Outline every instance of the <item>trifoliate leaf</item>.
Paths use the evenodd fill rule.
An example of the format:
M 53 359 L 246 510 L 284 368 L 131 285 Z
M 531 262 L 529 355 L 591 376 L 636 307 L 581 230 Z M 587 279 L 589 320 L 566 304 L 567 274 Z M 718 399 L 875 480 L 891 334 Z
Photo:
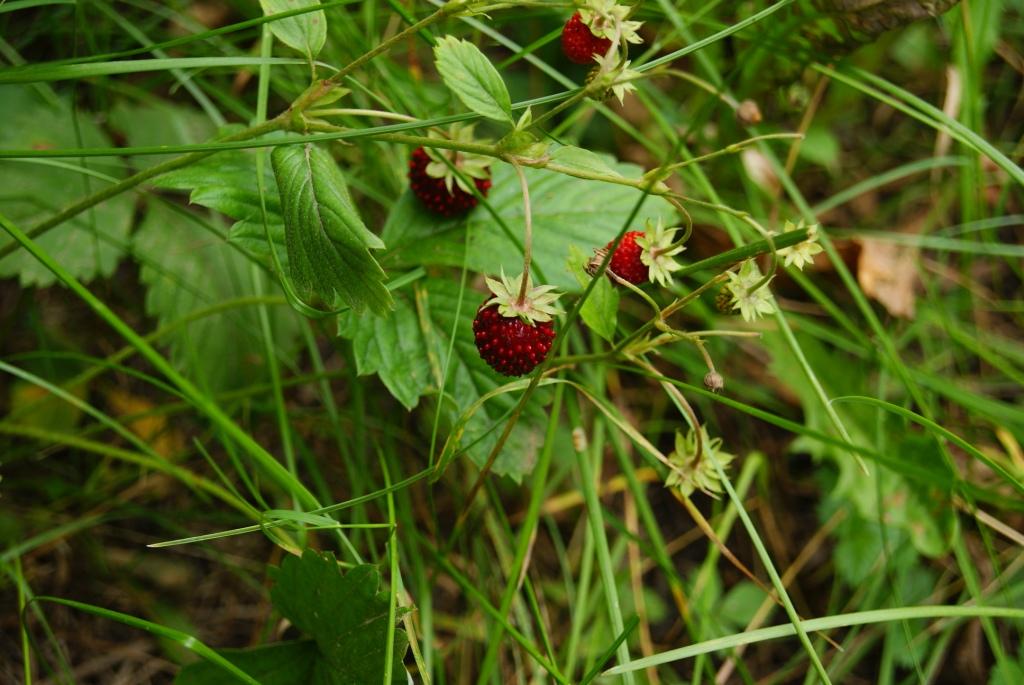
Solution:
M 389 606 L 386 594 L 379 593 L 380 575 L 373 565 L 359 565 L 343 575 L 332 553 L 319 553 L 306 549 L 301 558 L 290 556 L 276 570 L 276 583 L 270 593 L 276 609 L 306 635 L 305 639 L 238 650 L 224 650 L 219 653 L 264 685 L 360 685 L 383 682 Z M 183 668 L 174 685 L 220 685 L 229 681 L 223 669 L 207 661 Z M 403 630 L 395 628 L 391 683 L 406 683 L 408 677 L 402 663 L 407 647 L 407 638 Z
M 325 44 L 327 25 L 325 14 L 322 9 L 277 20 L 270 23 L 270 28 L 276 38 L 304 55 L 310 60 L 316 57 Z M 260 5 L 267 16 L 301 8 L 320 5 L 319 0 L 260 0 Z
M 338 297 L 358 312 L 366 308 L 381 315 L 392 308 L 393 302 L 385 283 L 385 274 L 368 250 L 384 248 L 384 243 L 363 224 L 348 193 L 346 184 L 333 159 L 324 151 L 310 143 L 299 145 L 288 145 L 275 148 L 271 156 L 280 196 L 291 276 L 300 292 L 307 297 L 314 294 L 333 307 Z
M 482 116 L 502 122 L 514 123 L 511 111 L 511 102 L 507 87 L 495 67 L 477 47 L 468 41 L 458 39 L 452 36 L 444 36 L 438 40 L 434 50 L 437 69 L 445 83 L 466 107 Z

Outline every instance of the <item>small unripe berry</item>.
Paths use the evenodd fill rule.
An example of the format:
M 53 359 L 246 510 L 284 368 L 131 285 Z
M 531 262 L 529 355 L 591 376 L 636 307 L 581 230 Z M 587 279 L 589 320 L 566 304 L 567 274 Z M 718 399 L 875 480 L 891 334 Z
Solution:
M 754 125 L 761 123 L 763 117 L 758 105 L 754 100 L 746 99 L 740 103 L 736 110 L 736 116 L 740 123 L 747 126 Z
M 716 371 L 709 371 L 704 377 L 703 381 L 705 386 L 709 391 L 717 393 L 721 391 L 724 387 L 724 378 Z

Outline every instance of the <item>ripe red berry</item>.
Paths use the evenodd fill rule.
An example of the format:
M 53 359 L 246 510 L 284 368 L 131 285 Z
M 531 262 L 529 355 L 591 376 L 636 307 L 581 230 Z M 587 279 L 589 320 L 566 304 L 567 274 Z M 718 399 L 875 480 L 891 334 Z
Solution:
M 466 213 L 478 204 L 477 198 L 461 189 L 457 184 L 453 184 L 450 193 L 443 178 L 432 177 L 425 171 L 431 160 L 426 151 L 420 146 L 414 150 L 409 162 L 409 177 L 411 189 L 425 207 L 435 213 L 444 216 L 451 216 Z M 491 186 L 491 180 L 474 178 L 474 182 L 481 195 L 486 196 Z
M 583 23 L 579 12 L 575 12 L 565 25 L 561 37 L 562 48 L 566 56 L 573 62 L 579 64 L 591 64 L 595 55 L 605 55 L 612 46 L 610 39 L 595 36 L 587 25 Z
M 479 308 L 473 323 L 476 345 L 482 359 L 497 372 L 507 376 L 520 376 L 530 372 L 545 359 L 551 347 L 555 332 L 551 321 L 536 322 L 532 325 L 524 322 L 519 316 L 507 317 L 500 314 L 496 304 L 487 305 L 488 300 Z
M 609 266 L 609 270 L 619 277 L 635 285 L 640 285 L 649 281 L 649 267 L 642 262 L 641 258 L 642 248 L 636 243 L 636 239 L 645 235 L 643 231 L 629 231 L 623 237 L 613 254 Z M 609 243 L 605 249 L 611 249 L 613 243 Z

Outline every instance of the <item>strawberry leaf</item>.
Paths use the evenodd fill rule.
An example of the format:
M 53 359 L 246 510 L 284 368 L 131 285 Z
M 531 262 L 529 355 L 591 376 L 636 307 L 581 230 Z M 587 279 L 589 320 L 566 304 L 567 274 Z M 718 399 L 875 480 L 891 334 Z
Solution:
M 254 152 L 241 150 L 228 150 L 154 179 L 153 184 L 158 187 L 192 191 L 189 198 L 191 203 L 205 206 L 236 220 L 230 229 L 229 240 L 244 248 L 248 253 L 259 257 L 269 264 L 270 260 L 259 196 Z M 279 259 L 286 263 L 285 232 L 276 180 L 269 165 L 264 165 L 265 201 L 268 227 Z M 228 127 L 220 132 L 226 134 L 233 132 L 236 127 Z
M 314 294 L 333 307 L 338 297 L 358 312 L 367 307 L 376 314 L 383 314 L 393 307 L 392 298 L 385 285 L 385 274 L 368 250 L 384 248 L 384 243 L 363 224 L 349 195 L 345 181 L 332 158 L 320 148 L 308 143 L 276 147 L 271 155 L 274 173 L 278 183 L 291 274 L 299 291 L 307 297 Z
M 274 574 L 277 581 L 271 591 L 271 599 L 276 609 L 300 630 L 313 638 L 319 649 L 319 657 L 314 669 L 323 679 L 313 678 L 314 682 L 328 682 L 332 685 L 378 683 L 382 680 L 388 626 L 389 606 L 386 594 L 379 592 L 381 577 L 376 567 L 368 564 L 356 566 L 343 575 L 334 556 L 331 552 L 320 553 L 307 549 L 301 557 L 288 556 Z M 392 682 L 407 682 L 407 675 L 402 663 L 408 642 L 405 632 L 395 627 L 394 639 Z
M 311 678 L 317 663 L 318 651 L 316 643 L 310 639 L 270 644 L 252 648 L 218 650 L 219 654 L 257 680 L 262 685 L 294 685 L 298 683 L 317 683 Z M 199 661 L 183 668 L 175 679 L 174 685 L 223 685 L 227 680 L 226 672 L 219 665 L 206 661 Z
M 333 553 L 320 553 L 307 549 L 301 557 L 287 556 L 279 568 L 270 568 L 277 581 L 271 591 L 271 599 L 276 609 L 307 637 L 303 640 L 271 644 L 245 650 L 222 650 L 221 654 L 264 685 L 360 685 L 383 682 L 389 611 L 387 595 L 379 592 L 381 577 L 374 565 L 359 565 L 342 574 Z M 227 681 L 224 671 L 215 665 L 204 661 L 184 668 L 175 681 L 175 685 L 219 685 Z M 392 667 L 392 683 L 406 683 L 408 678 L 403 662 L 408 643 L 405 632 L 396 626 Z
M 377 373 L 392 395 L 411 411 L 416 406 L 431 382 L 429 361 L 424 351 L 425 344 L 411 295 L 407 293 L 395 293 L 395 310 L 389 317 L 378 317 L 347 312 L 339 316 L 338 334 L 352 341 L 358 374 L 363 375 Z
M 511 109 L 511 102 L 507 87 L 496 69 L 482 52 L 473 43 L 450 36 L 444 36 L 437 41 L 434 51 L 437 69 L 448 88 L 471 110 L 485 117 L 499 121 L 514 124 Z
M 98 205 L 39 236 L 35 241 L 75 277 L 83 281 L 111 275 L 126 249 L 135 199 L 123 193 Z M 26 149 L 71 149 L 81 147 L 110 147 L 111 141 L 86 113 L 73 114 L 65 100 L 45 104 L 30 87 L 4 86 L 0 88 L 0 147 Z M 109 187 L 111 182 L 38 160 L 1 160 L 0 165 L 0 212 L 25 231 L 82 198 Z M 57 281 L 52 273 L 25 250 L 21 249 L 0 260 L 0 278 L 17 276 L 22 286 L 48 286 Z M 120 158 L 67 159 L 88 172 L 112 176 L 118 180 L 124 175 Z M 0 248 L 13 240 L 0 229 Z
M 303 54 L 310 60 L 314 59 L 323 47 L 326 40 L 326 17 L 324 11 L 311 11 L 311 12 L 273 21 L 269 26 L 275 37 L 288 46 Z M 260 4 L 266 16 L 301 8 L 320 5 L 319 0 L 260 0 Z
M 232 298 L 250 296 L 255 293 L 249 260 L 221 236 L 208 231 L 182 213 L 155 202 L 149 203 L 146 215 L 132 241 L 133 254 L 141 264 L 140 278 L 146 286 L 146 311 L 164 325 L 178 321 L 192 313 Z M 203 317 L 176 328 L 164 340 L 170 344 L 171 360 L 191 377 L 199 379 L 211 390 L 217 391 L 241 387 L 266 374 L 265 351 L 257 309 L 247 307 L 230 309 L 215 316 Z M 275 345 L 283 359 L 289 359 L 295 351 L 299 333 L 299 318 L 290 308 L 281 306 L 269 310 Z M 262 290 L 269 288 L 268 279 L 261 272 Z
M 124 137 L 129 146 L 155 147 L 162 145 L 182 145 L 199 143 L 212 137 L 216 132 L 208 117 L 199 109 L 158 100 L 142 104 L 127 102 L 117 102 L 109 112 L 109 126 Z M 167 160 L 167 155 L 133 155 L 127 159 L 133 168 L 140 170 Z

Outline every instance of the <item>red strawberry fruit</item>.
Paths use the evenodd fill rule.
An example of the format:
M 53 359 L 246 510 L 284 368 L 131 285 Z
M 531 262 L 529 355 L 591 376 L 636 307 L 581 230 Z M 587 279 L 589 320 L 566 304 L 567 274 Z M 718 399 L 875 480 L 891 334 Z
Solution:
M 686 249 L 683 245 L 675 243 L 676 228 L 665 229 L 660 218 L 655 225 L 649 220 L 645 231 L 630 231 L 624 234 L 618 246 L 612 254 L 608 267 L 608 272 L 617 278 L 635 285 L 640 285 L 651 281 L 666 286 L 670 284 L 673 272 L 682 268 L 673 257 Z M 587 265 L 587 271 L 594 275 L 613 246 L 613 241 L 603 248 L 595 249 L 595 255 Z
M 605 55 L 612 46 L 610 39 L 599 37 L 593 34 L 591 30 L 582 20 L 580 12 L 575 12 L 565 25 L 561 37 L 562 48 L 566 56 L 573 62 L 579 64 L 591 64 L 595 55 Z
M 435 176 L 427 171 L 432 162 L 432 158 L 422 146 L 413 151 L 409 164 L 409 178 L 412 191 L 426 208 L 435 213 L 444 216 L 452 216 L 466 213 L 479 203 L 476 197 L 462 188 L 459 183 L 453 183 L 450 178 L 446 180 L 445 175 Z M 473 182 L 481 195 L 486 196 L 491 186 L 491 180 L 487 178 L 472 178 Z
M 608 268 L 617 276 L 635 285 L 646 283 L 649 279 L 648 266 L 641 261 L 642 247 L 636 243 L 636 239 L 645 235 L 643 231 L 629 231 L 623 237 L 613 254 Z M 610 242 L 605 249 L 610 250 L 614 244 Z
M 528 373 L 544 360 L 550 350 L 555 334 L 552 322 L 540 322 L 532 325 L 525 323 L 518 317 L 505 317 L 500 314 L 496 305 L 487 306 L 485 302 L 478 311 L 473 323 L 476 344 L 481 357 L 496 371 L 507 376 L 520 376 Z
M 552 292 L 553 286 L 532 287 L 527 275 L 525 297 L 520 297 L 523 276 L 509 280 L 502 272 L 501 281 L 488 278 L 487 282 L 494 296 L 485 301 L 478 310 L 473 325 L 476 346 L 482 359 L 497 372 L 507 376 L 519 376 L 529 373 L 547 357 L 555 337 L 552 316 L 558 312 L 555 302 L 559 295 Z

